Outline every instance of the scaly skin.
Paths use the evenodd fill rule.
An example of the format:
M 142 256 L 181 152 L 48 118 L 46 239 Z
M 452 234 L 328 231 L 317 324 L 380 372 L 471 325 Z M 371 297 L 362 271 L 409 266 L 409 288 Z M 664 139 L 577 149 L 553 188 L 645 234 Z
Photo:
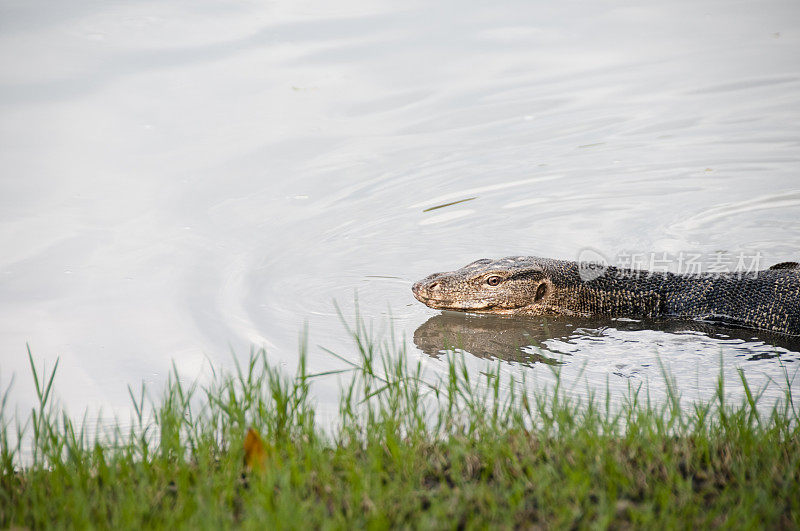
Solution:
M 793 335 L 800 335 L 800 271 L 796 263 L 782 263 L 767 270 L 748 273 L 711 273 L 691 275 L 631 270 L 577 262 L 534 257 L 509 257 L 496 260 L 481 259 L 455 271 L 433 274 L 414 284 L 412 290 L 417 299 L 432 308 L 496 314 L 559 315 L 586 317 L 643 318 L 665 317 L 702 320 Z

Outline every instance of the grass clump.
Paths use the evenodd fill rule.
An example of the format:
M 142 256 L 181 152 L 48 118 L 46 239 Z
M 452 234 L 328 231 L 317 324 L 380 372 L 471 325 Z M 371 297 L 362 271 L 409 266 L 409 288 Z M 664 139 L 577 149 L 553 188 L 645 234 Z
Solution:
M 361 323 L 351 330 L 359 361 L 343 357 L 344 369 L 338 421 L 334 427 L 319 426 L 309 389 L 315 376 L 307 371 L 303 347 L 297 374 L 292 378 L 275 369 L 263 351 L 255 352 L 231 374 L 215 373 L 210 385 L 183 385 L 175 369 L 159 399 L 149 401 L 144 388 L 131 392 L 135 415 L 132 429 L 117 427 L 109 434 L 88 434 L 85 419 L 79 425 L 50 402 L 56 370 L 41 376 L 30 363 L 40 403 L 24 423 L 7 415 L 7 390 L 0 411 L 0 527 L 191 527 L 203 528 L 396 527 L 448 528 L 501 527 L 761 527 L 796 528 L 800 525 L 800 429 L 787 372 L 785 397 L 766 414 L 756 409 L 759 393 L 751 391 L 742 375 L 745 401 L 730 405 L 720 386 L 715 401 L 684 408 L 674 387 L 667 402 L 654 404 L 640 388 L 632 388 L 618 408 L 607 399 L 570 400 L 556 387 L 534 392 L 515 378 L 502 385 L 499 364 L 475 382 L 460 356 L 451 352 L 447 377 L 425 379 L 420 363 L 412 363 L 392 341 L 378 343 Z M 245 459 L 245 436 L 251 426 L 260 435 L 259 460 Z

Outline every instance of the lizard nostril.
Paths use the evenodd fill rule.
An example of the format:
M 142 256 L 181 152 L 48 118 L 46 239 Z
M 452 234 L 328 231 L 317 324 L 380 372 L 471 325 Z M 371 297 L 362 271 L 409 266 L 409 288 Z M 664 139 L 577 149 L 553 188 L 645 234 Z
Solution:
M 429 289 L 433 290 L 438 288 L 439 287 L 439 283 L 437 282 L 433 282 L 433 283 L 429 285 Z

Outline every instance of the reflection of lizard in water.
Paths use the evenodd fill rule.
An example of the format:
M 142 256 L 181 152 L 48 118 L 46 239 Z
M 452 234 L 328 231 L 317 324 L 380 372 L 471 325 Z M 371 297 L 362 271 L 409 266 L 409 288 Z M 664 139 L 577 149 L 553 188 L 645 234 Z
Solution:
M 557 364 L 557 360 L 544 356 L 539 348 L 525 349 L 531 346 L 538 347 L 543 339 L 554 337 L 544 330 L 547 323 L 488 315 L 477 316 L 451 312 L 444 312 L 429 319 L 417 328 L 414 334 L 414 343 L 420 350 L 433 357 L 438 358 L 444 350 L 461 349 L 475 356 L 483 358 L 497 358 L 527 364 L 539 362 Z M 567 332 L 562 327 L 557 330 Z
M 536 363 L 557 364 L 560 353 L 551 353 L 546 346 L 546 341 L 552 339 L 568 340 L 578 335 L 591 336 L 602 336 L 605 330 L 611 328 L 624 331 L 655 330 L 671 333 L 699 332 L 716 339 L 725 340 L 738 339 L 744 342 L 758 342 L 800 353 L 800 339 L 780 334 L 717 326 L 692 321 L 620 320 L 604 318 L 593 319 L 570 317 L 527 318 L 486 314 L 479 315 L 445 311 L 430 318 L 416 329 L 413 339 L 416 347 L 436 359 L 446 350 L 461 349 L 475 356 L 483 358 L 496 358 L 528 365 Z M 782 353 L 776 350 L 761 352 L 752 356 L 751 360 L 778 356 Z

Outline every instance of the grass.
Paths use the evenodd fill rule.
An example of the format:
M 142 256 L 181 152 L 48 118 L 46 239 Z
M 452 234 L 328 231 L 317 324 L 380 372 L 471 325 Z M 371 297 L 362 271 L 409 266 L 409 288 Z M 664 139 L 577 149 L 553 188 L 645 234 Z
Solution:
M 150 400 L 145 388 L 129 389 L 135 412 L 132 429 L 117 426 L 110 434 L 88 433 L 86 418 L 78 424 L 52 404 L 56 369 L 40 375 L 29 352 L 38 405 L 24 421 L 8 415 L 8 389 L 0 406 L 0 527 L 201 528 L 371 528 L 580 527 L 667 527 L 800 528 L 800 431 L 791 380 L 786 370 L 785 397 L 766 413 L 757 408 L 760 392 L 751 389 L 740 372 L 745 399 L 733 405 L 724 395 L 721 377 L 716 399 L 704 404 L 684 405 L 668 377 L 669 400 L 658 404 L 649 400 L 646 389 L 632 387 L 617 408 L 606 398 L 570 399 L 561 391 L 557 365 L 555 387 L 533 390 L 516 378 L 503 383 L 499 364 L 475 381 L 458 354 L 450 353 L 447 377 L 425 378 L 420 364 L 411 361 L 393 339 L 378 341 L 360 322 L 347 331 L 353 338 L 358 361 L 341 356 L 343 370 L 309 375 L 302 345 L 298 373 L 291 378 L 274 367 L 264 351 L 252 352 L 247 363 L 231 373 L 215 372 L 209 385 L 184 385 L 175 369 L 160 397 Z M 325 427 L 317 420 L 309 388 L 315 378 L 335 376 L 343 379 L 337 425 Z M 250 426 L 262 436 L 257 459 L 245 458 L 244 440 Z

